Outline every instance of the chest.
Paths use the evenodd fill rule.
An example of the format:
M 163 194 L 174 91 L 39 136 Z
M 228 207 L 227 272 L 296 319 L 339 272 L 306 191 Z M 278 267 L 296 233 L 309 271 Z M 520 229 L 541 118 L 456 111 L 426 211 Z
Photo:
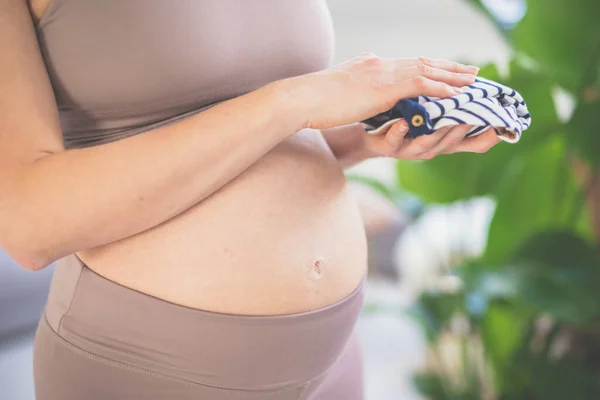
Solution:
M 52 0 L 37 28 L 41 49 L 60 109 L 76 109 L 94 114 L 110 114 L 147 112 L 192 104 L 202 105 L 241 94 L 275 80 L 323 69 L 332 62 L 333 38 L 330 16 L 324 0 L 283 1 L 279 0 L 240 1 L 236 0 L 121 0 L 117 2 L 96 0 Z

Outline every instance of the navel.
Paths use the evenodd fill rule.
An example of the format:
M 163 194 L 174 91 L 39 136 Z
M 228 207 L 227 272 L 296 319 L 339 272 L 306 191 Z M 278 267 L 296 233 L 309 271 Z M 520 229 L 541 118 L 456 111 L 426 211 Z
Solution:
M 315 280 L 316 280 L 320 279 L 323 275 L 324 260 L 322 258 L 318 258 L 313 264 L 311 270 L 311 278 Z

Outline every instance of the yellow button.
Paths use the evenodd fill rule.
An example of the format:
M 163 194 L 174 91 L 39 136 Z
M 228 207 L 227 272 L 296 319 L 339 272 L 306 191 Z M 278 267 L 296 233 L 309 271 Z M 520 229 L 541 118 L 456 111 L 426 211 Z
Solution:
M 411 121 L 413 126 L 418 127 L 420 127 L 422 124 L 423 126 L 424 121 L 423 117 L 420 115 L 414 115 Z

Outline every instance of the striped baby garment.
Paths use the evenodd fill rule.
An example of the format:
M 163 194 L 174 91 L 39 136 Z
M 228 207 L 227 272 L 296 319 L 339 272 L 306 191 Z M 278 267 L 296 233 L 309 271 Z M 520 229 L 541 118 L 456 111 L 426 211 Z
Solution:
M 477 78 L 474 84 L 463 87 L 463 93 L 444 99 L 423 96 L 399 101 L 393 109 L 363 121 L 369 134 L 384 134 L 392 124 L 402 118 L 406 119 L 409 126 L 409 132 L 413 138 L 426 134 L 430 134 L 445 126 L 462 124 L 473 125 L 467 137 L 476 135 L 483 132 L 489 127 L 494 127 L 499 137 L 506 142 L 515 143 L 519 141 L 522 132 L 530 126 L 531 116 L 521 95 L 516 91 L 501 84 L 482 78 Z

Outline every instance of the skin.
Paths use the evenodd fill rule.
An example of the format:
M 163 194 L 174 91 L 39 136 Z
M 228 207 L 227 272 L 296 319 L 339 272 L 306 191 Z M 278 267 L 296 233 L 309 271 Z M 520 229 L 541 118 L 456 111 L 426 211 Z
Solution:
M 207 310 L 243 314 L 282 314 L 316 309 L 342 298 L 356 287 L 366 271 L 366 246 L 362 221 L 343 174 L 343 168 L 370 157 L 430 158 L 438 154 L 460 151 L 485 151 L 499 140 L 489 132 L 474 139 L 462 140 L 469 127 L 441 130 L 429 137 L 409 139 L 400 121 L 383 137 L 368 137 L 357 122 L 388 109 L 401 98 L 423 95 L 447 97 L 457 93 L 456 87 L 472 83 L 477 69 L 447 61 L 424 59 L 383 59 L 368 53 L 322 71 L 277 81 L 176 123 L 121 140 L 84 149 L 64 150 L 55 99 L 39 50 L 33 23 L 41 18 L 49 0 L 33 1 L 29 8 L 24 0 L 0 0 L 0 153 L 0 245 L 25 268 L 33 271 L 74 252 L 93 270 L 114 282 L 175 303 Z

